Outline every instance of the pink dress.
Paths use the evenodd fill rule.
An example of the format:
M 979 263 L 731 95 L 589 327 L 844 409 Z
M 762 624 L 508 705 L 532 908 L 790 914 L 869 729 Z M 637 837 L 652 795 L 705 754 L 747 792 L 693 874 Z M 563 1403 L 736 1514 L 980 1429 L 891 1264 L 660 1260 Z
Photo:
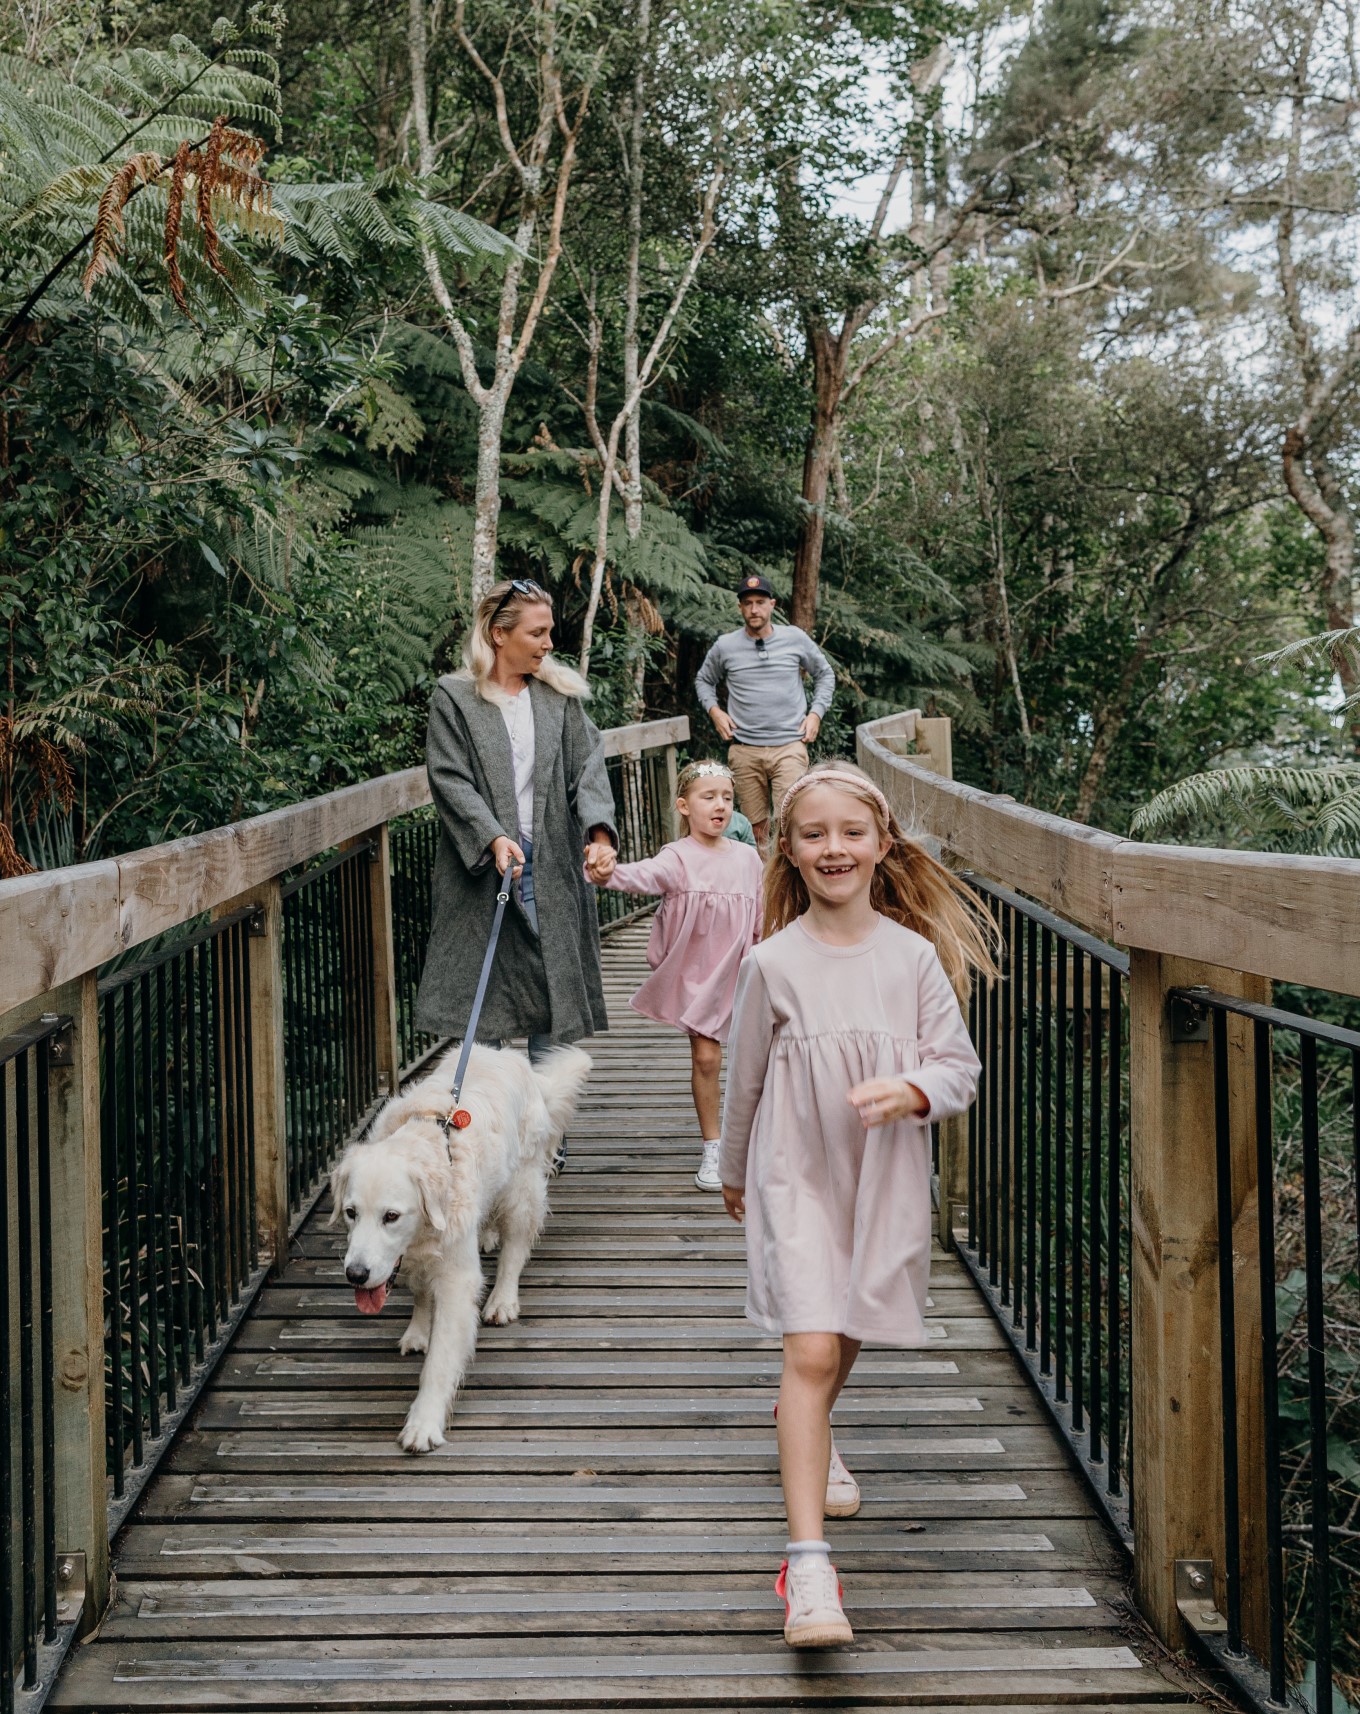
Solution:
M 626 893 L 658 894 L 662 896 L 646 952 L 653 972 L 629 1002 L 636 1012 L 693 1034 L 726 1041 L 742 959 L 759 938 L 762 916 L 763 863 L 754 848 L 729 839 L 711 848 L 688 835 L 663 847 L 654 858 L 617 866 L 605 887 Z
M 925 938 L 881 915 L 873 932 L 857 946 L 837 947 L 818 941 L 799 919 L 760 944 L 745 962 L 737 995 L 729 1052 L 720 1167 L 723 1184 L 744 1185 L 749 1319 L 770 1333 L 831 1332 L 893 1346 L 923 1346 L 931 1241 L 930 1122 L 961 1113 L 972 1102 L 980 1066 L 952 989 L 933 947 Z M 866 1130 L 846 1094 L 862 1080 L 905 1074 L 929 1101 L 928 1119 L 909 1119 Z

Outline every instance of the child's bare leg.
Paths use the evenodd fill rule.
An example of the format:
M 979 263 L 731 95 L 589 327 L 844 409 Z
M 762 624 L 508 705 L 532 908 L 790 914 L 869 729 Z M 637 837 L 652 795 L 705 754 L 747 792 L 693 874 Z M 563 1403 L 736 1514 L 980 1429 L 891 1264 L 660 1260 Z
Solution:
M 851 1339 L 844 1335 L 837 1335 L 840 1346 L 840 1358 L 837 1376 L 831 1402 L 833 1406 L 842 1391 L 862 1347 L 861 1341 Z
M 833 1332 L 786 1334 L 777 1423 L 781 1475 L 791 1541 L 819 1541 L 822 1535 L 831 1446 L 830 1409 L 841 1383 L 841 1369 L 845 1359 L 841 1337 Z
M 698 1035 L 690 1035 L 692 1065 L 691 1088 L 702 1140 L 709 1141 L 720 1135 L 720 1103 L 719 1082 L 722 1048 L 718 1041 Z

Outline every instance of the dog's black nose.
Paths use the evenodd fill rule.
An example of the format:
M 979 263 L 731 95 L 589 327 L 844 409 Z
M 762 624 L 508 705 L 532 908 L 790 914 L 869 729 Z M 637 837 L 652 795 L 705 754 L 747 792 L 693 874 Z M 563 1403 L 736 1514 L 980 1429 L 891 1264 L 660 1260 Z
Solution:
M 361 1286 L 365 1284 L 369 1276 L 369 1268 L 359 1264 L 348 1264 L 345 1270 L 346 1279 L 353 1286 Z

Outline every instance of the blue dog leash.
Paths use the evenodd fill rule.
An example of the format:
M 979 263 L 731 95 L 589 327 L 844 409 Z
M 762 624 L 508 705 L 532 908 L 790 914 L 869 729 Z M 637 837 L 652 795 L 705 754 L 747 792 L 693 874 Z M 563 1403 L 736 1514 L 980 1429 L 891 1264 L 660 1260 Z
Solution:
M 510 898 L 509 885 L 502 875 L 502 885 L 496 896 L 497 900 L 490 936 L 483 962 L 453 1083 L 450 1109 L 437 1122 L 450 1146 L 452 1132 L 466 1127 L 471 1121 L 471 1115 L 458 1105 L 462 1087 L 476 1032 L 507 904 Z

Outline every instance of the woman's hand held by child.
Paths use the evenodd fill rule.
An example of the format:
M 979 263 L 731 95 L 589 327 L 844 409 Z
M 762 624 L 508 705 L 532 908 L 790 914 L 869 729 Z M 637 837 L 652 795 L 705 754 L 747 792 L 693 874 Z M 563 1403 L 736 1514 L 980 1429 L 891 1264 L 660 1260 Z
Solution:
M 614 848 L 606 841 L 601 840 L 592 843 L 586 847 L 584 855 L 585 866 L 588 877 L 592 883 L 598 885 L 608 881 L 617 864 L 617 858 Z
M 722 1188 L 722 1194 L 726 1211 L 733 1220 L 739 1223 L 744 1222 L 744 1187 L 732 1186 L 724 1184 Z
M 868 1080 L 853 1087 L 848 1094 L 848 1100 L 856 1109 L 866 1129 L 908 1118 L 923 1117 L 929 1112 L 929 1103 L 921 1091 L 904 1077 L 882 1077 Z

